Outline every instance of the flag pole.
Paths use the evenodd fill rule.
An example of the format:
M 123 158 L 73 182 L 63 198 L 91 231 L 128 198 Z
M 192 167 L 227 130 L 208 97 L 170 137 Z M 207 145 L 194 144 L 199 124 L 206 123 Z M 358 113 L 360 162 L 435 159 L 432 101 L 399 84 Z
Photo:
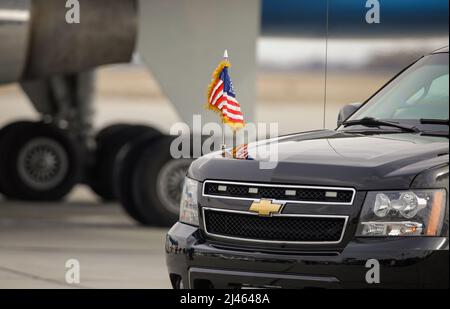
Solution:
M 222 151 L 222 156 L 225 157 L 226 143 L 225 139 L 226 139 L 225 135 L 225 131 L 226 127 L 224 119 L 222 117 L 222 143 L 221 147 Z M 227 49 L 225 49 L 223 58 L 224 58 L 225 61 L 227 61 L 229 57 L 228 58 L 228 53 Z
M 222 143 L 221 148 L 222 152 L 222 156 L 225 157 L 226 144 L 225 143 L 225 130 L 226 128 L 224 120 L 222 120 Z
M 233 152 L 233 158 L 236 158 L 237 157 L 237 153 L 236 149 L 237 145 L 237 138 L 236 129 L 233 129 L 233 149 L 232 154 Z

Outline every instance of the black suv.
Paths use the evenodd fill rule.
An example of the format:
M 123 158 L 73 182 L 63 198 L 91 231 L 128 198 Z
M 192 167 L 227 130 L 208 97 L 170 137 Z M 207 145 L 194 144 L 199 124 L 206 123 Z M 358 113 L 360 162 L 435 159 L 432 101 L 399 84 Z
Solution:
M 249 146 L 249 151 L 276 142 L 278 150 L 278 162 L 274 169 L 261 169 L 259 156 L 237 159 L 214 152 L 197 160 L 191 166 L 184 185 L 179 222 L 168 232 L 165 245 L 168 270 L 174 288 L 235 288 L 258 287 L 307 288 L 412 288 L 448 287 L 449 273 L 449 232 L 448 209 L 449 153 L 449 64 L 448 47 L 423 57 L 398 75 L 365 103 L 349 105 L 340 111 L 337 130 L 324 130 L 295 134 Z

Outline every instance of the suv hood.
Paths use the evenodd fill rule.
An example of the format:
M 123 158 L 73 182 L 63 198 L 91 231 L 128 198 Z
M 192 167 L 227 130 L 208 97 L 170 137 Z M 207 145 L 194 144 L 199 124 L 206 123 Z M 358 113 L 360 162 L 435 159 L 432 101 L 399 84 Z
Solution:
M 227 157 L 223 158 L 220 152 L 213 153 L 196 160 L 192 165 L 189 172 L 189 176 L 202 182 L 206 179 L 269 183 L 353 187 L 360 190 L 375 190 L 408 189 L 417 174 L 431 167 L 448 164 L 449 160 L 449 144 L 447 138 L 426 136 L 409 133 L 366 135 L 327 130 L 296 134 L 249 145 L 249 159 L 244 160 Z M 268 161 L 258 156 L 259 150 L 268 149 L 268 144 L 273 144 L 277 150 L 271 153 L 271 158 L 278 158 L 275 168 L 269 169 L 262 169 L 261 162 Z

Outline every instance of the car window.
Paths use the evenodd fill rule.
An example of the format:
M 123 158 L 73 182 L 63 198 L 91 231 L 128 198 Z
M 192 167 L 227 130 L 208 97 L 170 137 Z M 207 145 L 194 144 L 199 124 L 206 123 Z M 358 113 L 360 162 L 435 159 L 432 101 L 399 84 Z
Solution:
M 429 90 L 423 87 L 407 100 L 407 104 L 416 104 L 422 102 L 429 102 L 436 98 L 440 98 L 445 99 L 449 97 L 449 86 L 448 88 L 449 80 L 449 74 L 447 74 L 442 76 L 435 79 L 430 85 Z
M 429 92 L 430 96 L 436 96 L 449 98 L 449 74 L 446 74 L 434 80 L 432 84 Z
M 362 108 L 352 116 L 350 120 L 359 119 L 366 117 L 371 117 L 379 119 L 400 120 L 416 120 L 424 118 L 437 119 L 448 119 L 449 115 L 449 77 L 448 54 L 442 54 L 425 57 L 403 73 L 375 96 Z

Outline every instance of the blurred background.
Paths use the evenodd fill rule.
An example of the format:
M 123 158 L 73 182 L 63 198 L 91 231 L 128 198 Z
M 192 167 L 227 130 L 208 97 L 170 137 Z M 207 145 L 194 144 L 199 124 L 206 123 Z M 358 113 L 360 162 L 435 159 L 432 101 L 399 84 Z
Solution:
M 268 37 L 257 39 L 257 67 L 255 117 L 256 121 L 267 122 L 279 122 L 280 134 L 285 134 L 323 128 L 324 106 L 324 62 L 325 44 L 323 40 L 313 39 Z M 355 102 L 363 102 L 405 67 L 424 55 L 434 50 L 448 45 L 448 36 L 410 39 L 333 39 L 329 41 L 328 76 L 326 115 L 326 128 L 335 128 L 338 110 L 344 105 Z M 145 123 L 167 132 L 173 124 L 182 120 L 152 74 L 136 54 L 132 64 L 110 65 L 96 70 L 94 116 L 94 124 L 97 129 L 118 122 Z M 20 118 L 29 119 L 38 119 L 39 115 L 29 103 L 28 99 L 16 84 L 0 87 L 1 107 L 0 122 L 5 124 Z M 209 75 L 203 76 L 205 89 L 209 81 Z M 203 104 L 198 102 L 198 112 L 202 113 Z M 240 84 L 236 84 L 237 92 Z
M 380 1 L 380 23 L 368 24 L 365 16 L 372 7 L 362 0 L 352 2 L 343 0 L 299 1 L 252 0 L 244 5 L 241 1 L 217 1 L 195 0 L 189 5 L 184 1 L 153 1 L 134 6 L 141 18 L 136 25 L 139 30 L 136 47 L 130 54 L 129 61 L 104 61 L 120 63 L 98 66 L 90 64 L 79 68 L 42 74 L 42 79 L 69 74 L 92 72 L 95 77 L 86 121 L 92 126 L 91 135 L 110 125 L 119 123 L 145 124 L 166 134 L 174 123 L 182 121 L 189 122 L 189 116 L 195 113 L 203 114 L 209 120 L 217 120 L 214 116 L 205 115 L 203 98 L 213 70 L 224 50 L 228 48 L 233 67 L 231 71 L 237 94 L 249 120 L 260 122 L 278 122 L 280 134 L 335 127 L 339 109 L 348 103 L 363 102 L 405 67 L 423 55 L 448 44 L 448 1 Z M 141 227 L 126 215 L 117 201 L 106 201 L 92 191 L 87 181 L 82 181 L 61 201 L 20 202 L 15 198 L 0 197 L 0 288 L 21 287 L 70 287 L 64 280 L 64 261 L 70 258 L 80 258 L 84 276 L 80 287 L 145 287 L 169 287 L 163 259 L 163 244 L 166 227 Z M 38 112 L 23 90 L 23 81 L 41 79 L 25 69 L 25 74 L 0 86 L 0 127 L 19 120 L 40 121 L 46 114 Z M 0 0 L 0 72 L 7 69 L 6 47 L 18 22 L 12 21 L 11 13 L 30 10 L 29 6 L 43 10 L 54 0 L 17 1 Z M 78 55 L 89 46 L 77 45 L 76 40 L 59 52 Z M 59 31 L 52 32 L 51 41 L 46 42 L 49 54 L 58 55 L 48 42 L 58 42 L 66 33 Z M 104 2 L 97 0 L 99 12 L 91 9 L 87 14 L 101 20 Z M 207 11 L 201 16 L 186 19 L 188 27 L 179 16 L 194 15 L 203 8 Z M 97 30 L 99 37 L 117 39 L 110 32 Z M 62 27 L 62 14 L 53 27 Z M 56 11 L 45 10 L 48 14 L 65 11 L 60 6 Z M 77 32 L 76 25 L 71 25 L 68 34 Z M 29 65 L 45 57 L 27 61 Z M 114 20 L 113 4 L 109 17 Z M 39 23 L 34 22 L 32 27 L 39 28 Z M 168 27 L 164 19 L 174 24 Z M 112 50 L 120 43 L 106 48 Z M 217 20 L 225 14 L 225 21 Z M 7 152 L 7 144 L 0 151 Z M 208 12 L 216 12 L 207 18 Z M 224 37 L 217 43 L 216 37 Z M 178 100 L 184 94 L 186 100 Z

